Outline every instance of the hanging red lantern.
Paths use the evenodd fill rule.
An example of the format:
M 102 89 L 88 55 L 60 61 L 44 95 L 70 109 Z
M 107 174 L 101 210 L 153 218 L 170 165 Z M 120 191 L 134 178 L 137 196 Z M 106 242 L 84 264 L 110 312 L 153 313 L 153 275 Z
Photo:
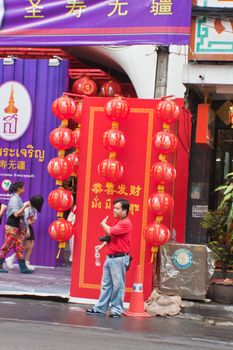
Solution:
M 80 138 L 81 132 L 80 128 L 76 128 L 73 132 L 73 147 L 77 149 L 79 148 L 80 144 Z
M 178 104 L 173 100 L 162 100 L 156 105 L 155 109 L 155 113 L 157 117 L 165 123 L 167 124 L 171 124 L 175 122 L 179 119 L 181 111 L 181 110 Z
M 114 81 L 110 80 L 111 81 L 106 82 L 102 85 L 100 90 L 101 96 L 108 97 L 112 97 L 116 95 L 120 95 L 122 92 L 122 90 L 120 84 Z
M 120 179 L 123 175 L 124 169 L 122 164 L 120 161 L 113 159 L 104 159 L 98 166 L 98 172 L 100 176 L 104 178 L 108 181 L 110 182 L 114 182 Z
M 105 113 L 108 118 L 113 121 L 119 122 L 125 119 L 126 119 L 129 114 L 130 108 L 128 102 L 120 96 L 116 96 L 116 97 L 108 102 L 105 107 Z
M 170 183 L 174 181 L 176 177 L 176 171 L 175 167 L 171 164 L 166 162 L 159 161 L 152 165 L 151 172 L 151 176 L 153 176 L 154 177 L 157 184 L 166 185 L 164 184 Z
M 106 131 L 105 131 L 103 135 L 103 143 L 104 147 L 108 149 L 110 151 L 116 151 L 119 149 L 124 147 L 125 145 L 125 134 L 121 131 L 117 129 L 110 129 Z
M 77 106 L 74 100 L 66 95 L 65 95 L 58 98 L 53 102 L 52 107 L 52 111 L 55 116 L 59 119 L 61 120 L 68 119 L 72 118 L 75 114 Z
M 79 123 L 81 119 L 82 110 L 83 106 L 83 102 L 82 100 L 78 100 L 76 103 L 76 111 L 72 118 L 75 122 Z
M 48 197 L 48 203 L 52 209 L 53 209 L 59 212 L 63 212 L 71 208 L 72 207 L 74 202 L 72 194 L 70 191 L 65 189 L 61 187 L 60 187 L 50 192 L 50 193 Z
M 97 91 L 97 87 L 96 83 L 92 80 L 86 77 L 84 77 L 77 79 L 74 83 L 72 89 L 75 94 L 85 95 L 92 96 L 96 95 Z
M 167 214 L 170 214 L 174 206 L 174 201 L 171 195 L 167 193 L 163 192 L 155 192 L 157 193 L 153 193 L 149 198 L 148 203 L 149 205 L 149 209 L 153 211 L 156 216 L 163 216 Z
M 72 236 L 74 233 L 74 226 L 68 221 L 62 218 L 59 219 L 51 223 L 49 227 L 49 233 L 51 238 L 56 241 L 61 242 L 65 242 L 69 240 Z
M 49 136 L 49 140 L 52 146 L 57 149 L 61 150 L 65 150 L 70 149 L 73 145 L 73 134 L 71 129 L 64 127 L 58 127 L 51 132 Z
M 177 146 L 177 138 L 173 133 L 166 131 L 162 131 L 157 133 L 156 133 L 153 139 L 153 142 L 154 146 L 160 153 L 165 154 L 171 153 L 175 151 Z
M 145 239 L 151 246 L 158 247 L 165 244 L 169 241 L 170 236 L 170 232 L 169 228 L 165 225 L 160 223 L 154 222 L 147 225 L 144 231 L 144 237 Z
M 78 169 L 79 161 L 79 156 L 78 152 L 74 152 L 69 154 L 66 156 L 66 158 L 70 163 L 72 167 L 72 172 L 73 172 L 77 173 Z
M 72 170 L 72 166 L 69 161 L 65 158 L 57 157 L 54 158 L 49 161 L 47 169 L 51 177 L 55 178 L 57 180 L 64 180 L 70 177 Z

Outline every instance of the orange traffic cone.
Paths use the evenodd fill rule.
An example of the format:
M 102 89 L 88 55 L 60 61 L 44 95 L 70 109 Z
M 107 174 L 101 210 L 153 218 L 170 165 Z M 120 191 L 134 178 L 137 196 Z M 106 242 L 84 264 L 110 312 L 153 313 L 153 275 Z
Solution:
M 136 270 L 135 279 L 133 286 L 133 289 L 131 295 L 129 310 L 128 311 L 124 313 L 124 315 L 129 316 L 149 317 L 151 317 L 148 313 L 144 311 L 144 302 L 143 289 L 142 276 L 141 267 L 142 266 L 138 265 Z

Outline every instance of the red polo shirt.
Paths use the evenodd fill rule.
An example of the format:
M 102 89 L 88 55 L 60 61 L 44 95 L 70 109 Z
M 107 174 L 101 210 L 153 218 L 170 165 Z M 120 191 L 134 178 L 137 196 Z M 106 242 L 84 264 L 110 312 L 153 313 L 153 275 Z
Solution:
M 107 254 L 128 253 L 129 253 L 130 249 L 130 242 L 131 238 L 132 224 L 129 218 L 127 217 L 125 218 L 117 221 L 110 229 L 111 236 L 111 240 L 110 242 L 107 246 Z

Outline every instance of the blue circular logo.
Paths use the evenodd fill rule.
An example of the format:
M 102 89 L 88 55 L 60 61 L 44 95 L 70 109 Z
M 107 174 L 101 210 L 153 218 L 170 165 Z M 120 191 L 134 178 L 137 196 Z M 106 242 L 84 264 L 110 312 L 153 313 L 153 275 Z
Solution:
M 172 255 L 171 259 L 174 266 L 180 269 L 186 269 L 192 266 L 193 262 L 193 254 L 187 249 L 185 249 L 181 248 L 183 249 L 179 249 Z

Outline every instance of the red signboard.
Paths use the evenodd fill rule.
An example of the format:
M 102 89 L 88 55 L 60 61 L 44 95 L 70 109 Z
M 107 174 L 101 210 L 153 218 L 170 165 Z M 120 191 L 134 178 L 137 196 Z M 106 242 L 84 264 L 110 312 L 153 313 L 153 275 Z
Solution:
M 81 129 L 80 156 L 78 175 L 77 206 L 77 222 L 72 273 L 71 290 L 71 297 L 88 298 L 97 299 L 99 295 L 102 267 L 95 266 L 94 246 L 99 244 L 98 237 L 104 234 L 100 226 L 100 221 L 108 214 L 110 224 L 112 220 L 112 203 L 115 198 L 127 198 L 130 202 L 130 217 L 133 223 L 132 244 L 131 254 L 133 258 L 130 270 L 127 274 L 126 291 L 126 300 L 128 300 L 132 285 L 136 267 L 139 263 L 142 267 L 144 282 L 144 293 L 147 298 L 151 292 L 152 280 L 152 266 L 150 262 L 151 256 L 150 248 L 146 243 L 143 236 L 143 231 L 148 222 L 152 222 L 155 218 L 148 210 L 148 196 L 156 191 L 156 186 L 150 175 L 151 165 L 159 158 L 152 145 L 152 139 L 155 132 L 162 130 L 161 122 L 155 118 L 154 108 L 158 100 L 127 99 L 131 108 L 129 117 L 120 123 L 119 128 L 126 134 L 126 146 L 117 153 L 117 159 L 124 164 L 124 174 L 121 180 L 112 186 L 99 176 L 97 169 L 99 163 L 104 159 L 108 158 L 109 152 L 104 148 L 102 140 L 104 131 L 111 128 L 111 121 L 105 116 L 104 108 L 109 98 L 97 98 L 84 98 L 84 110 Z M 174 196 L 175 204 L 175 211 L 173 216 L 165 218 L 165 223 L 171 228 L 175 227 L 177 234 L 177 239 L 180 243 L 184 241 L 188 171 L 188 149 L 190 130 L 190 119 L 186 112 L 182 112 L 181 120 L 174 128 L 173 132 L 179 135 L 180 142 L 176 153 L 169 159 L 176 167 L 178 174 L 175 185 L 165 189 Z M 105 252 L 101 251 L 101 258 L 102 266 L 105 258 Z M 183 105 L 183 100 L 179 98 L 178 103 Z
M 196 136 L 196 143 L 205 144 L 206 144 L 212 148 L 214 148 L 214 143 L 215 123 L 215 116 L 213 112 L 212 110 L 211 112 L 210 105 L 208 104 L 199 104 L 198 107 L 197 119 Z

